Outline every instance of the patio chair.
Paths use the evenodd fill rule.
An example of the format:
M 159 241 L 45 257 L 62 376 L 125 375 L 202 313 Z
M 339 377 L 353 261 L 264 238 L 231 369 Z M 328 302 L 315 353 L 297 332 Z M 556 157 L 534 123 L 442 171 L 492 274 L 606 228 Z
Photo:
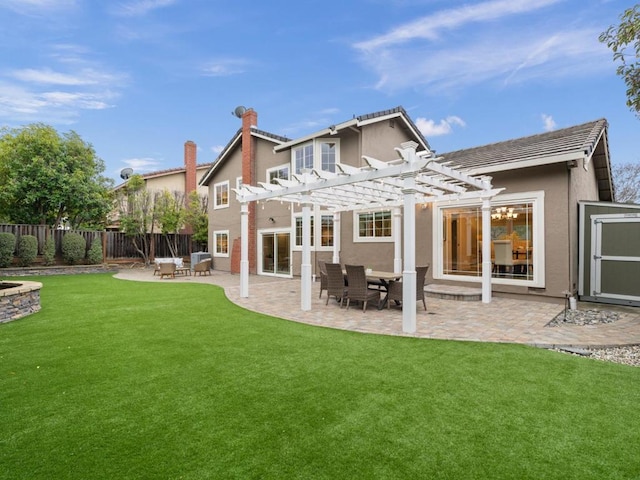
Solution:
M 202 260 L 194 265 L 194 275 L 198 274 L 203 275 L 211 275 L 211 267 L 212 261 L 211 257 L 206 259 Z
M 351 265 L 346 265 L 347 279 L 348 283 L 347 296 L 347 309 L 348 309 L 351 301 L 359 301 L 363 302 L 363 312 L 366 312 L 367 302 L 376 300 L 378 307 L 380 302 L 380 291 L 369 289 L 366 277 L 365 267 L 361 265 L 357 266 Z
M 325 268 L 326 262 L 324 261 L 320 260 L 317 262 L 318 266 L 318 271 L 320 279 L 320 289 L 319 298 L 321 298 L 323 290 L 327 290 L 327 277 L 326 266 Z
M 161 279 L 166 276 L 170 276 L 171 278 L 175 278 L 176 266 L 176 264 L 172 262 L 171 263 L 167 262 L 164 262 L 159 264 L 159 271 L 160 277 Z
M 427 310 L 424 289 L 425 280 L 429 265 L 421 266 L 416 267 L 416 301 L 422 300 L 425 311 Z M 402 302 L 403 298 L 403 285 L 401 281 L 391 281 L 388 288 L 387 308 L 390 308 L 391 301 Z
M 347 293 L 347 288 L 345 285 L 344 273 L 340 264 L 326 263 L 325 267 L 327 274 L 327 299 L 325 305 L 328 305 L 329 297 L 334 296 L 339 303 L 342 308 L 343 301 Z

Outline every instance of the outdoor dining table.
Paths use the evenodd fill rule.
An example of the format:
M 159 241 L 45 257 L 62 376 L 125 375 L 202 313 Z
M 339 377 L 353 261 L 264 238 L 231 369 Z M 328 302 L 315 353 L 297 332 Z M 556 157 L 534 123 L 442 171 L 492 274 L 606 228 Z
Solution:
M 397 273 L 384 271 L 370 270 L 367 269 L 365 272 L 366 278 L 368 283 L 378 285 L 382 287 L 386 293 L 382 301 L 378 307 L 378 309 L 382 309 L 386 307 L 388 300 L 388 289 L 390 281 L 398 280 L 402 278 L 402 273 Z

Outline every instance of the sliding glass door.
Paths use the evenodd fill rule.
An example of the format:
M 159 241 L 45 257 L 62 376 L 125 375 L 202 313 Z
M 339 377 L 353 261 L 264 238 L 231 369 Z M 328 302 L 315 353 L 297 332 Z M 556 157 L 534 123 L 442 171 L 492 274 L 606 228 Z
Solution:
M 285 231 L 266 231 L 260 233 L 260 243 L 259 247 L 261 252 L 260 267 L 259 273 L 264 274 L 291 276 L 290 254 L 291 250 L 290 235 L 289 230 Z

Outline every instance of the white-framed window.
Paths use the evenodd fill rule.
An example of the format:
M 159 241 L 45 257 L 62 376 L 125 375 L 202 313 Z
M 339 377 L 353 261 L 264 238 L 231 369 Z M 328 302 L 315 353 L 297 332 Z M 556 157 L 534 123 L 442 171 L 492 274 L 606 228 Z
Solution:
M 267 183 L 276 183 L 274 179 L 280 179 L 289 180 L 289 171 L 290 167 L 287 163 L 279 166 L 267 169 Z
M 311 246 L 313 250 L 320 251 L 324 250 L 329 251 L 333 249 L 334 239 L 334 229 L 333 214 L 325 211 L 321 211 L 317 206 L 311 214 Z M 293 216 L 294 240 L 293 248 L 298 250 L 302 249 L 302 212 L 294 212 Z M 320 225 L 320 229 L 316 229 L 314 225 Z
M 293 172 L 297 174 L 301 173 L 303 169 L 314 169 L 335 172 L 335 164 L 339 163 L 340 147 L 339 139 L 315 139 L 314 141 L 299 146 L 292 149 L 292 164 Z
M 302 233 L 303 229 L 302 222 L 303 224 L 302 214 L 298 214 L 294 216 L 295 228 L 295 247 L 302 248 L 303 239 L 303 235 Z M 315 238 L 314 225 L 315 223 L 313 215 L 310 219 L 311 235 L 311 242 L 310 242 L 312 249 L 315 245 Z
M 214 209 L 225 208 L 229 207 L 229 181 L 226 181 L 214 184 Z
M 222 230 L 213 232 L 214 248 L 214 257 L 229 257 L 229 230 Z
M 292 150 L 293 163 L 294 171 L 297 174 L 302 173 L 303 169 L 314 169 L 313 143 L 309 143 L 304 145 L 297 147 Z
M 492 283 L 501 284 L 526 285 L 533 287 L 544 287 L 544 191 L 496 196 L 491 203 L 491 228 L 489 233 L 491 244 Z M 433 228 L 436 237 L 433 244 L 434 278 L 439 279 L 480 282 L 482 277 L 482 241 L 484 233 L 482 227 L 482 206 L 480 200 L 479 201 L 458 202 L 454 205 L 434 205 Z
M 320 153 L 320 157 L 321 169 L 325 171 L 335 172 L 335 165 L 337 161 L 338 149 L 338 144 L 337 140 L 331 141 L 321 140 L 317 142 Z
M 377 211 L 368 211 L 354 212 L 354 242 L 388 242 L 393 241 L 392 218 L 392 210 L 379 210 Z

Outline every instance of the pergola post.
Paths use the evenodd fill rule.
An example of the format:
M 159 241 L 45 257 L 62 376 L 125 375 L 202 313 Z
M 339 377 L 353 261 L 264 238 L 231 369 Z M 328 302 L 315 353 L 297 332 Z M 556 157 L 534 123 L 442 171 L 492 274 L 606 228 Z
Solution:
M 406 333 L 416 333 L 416 278 L 417 276 L 415 268 L 415 219 L 416 191 L 415 172 L 411 171 L 402 175 L 403 181 L 402 191 L 403 197 L 404 231 L 403 230 L 404 248 L 404 254 L 402 316 L 402 330 Z M 407 160 L 410 165 L 416 160 L 415 146 L 406 148 L 408 156 Z
M 332 263 L 340 263 L 340 255 L 341 241 L 340 243 L 341 235 L 341 225 L 340 220 L 341 212 L 334 212 L 333 217 L 333 256 Z
M 249 210 L 247 202 L 241 202 L 241 249 L 240 272 L 240 297 L 244 298 L 248 298 L 249 294 L 249 270 L 248 247 L 248 239 L 249 235 L 248 220 Z
M 392 230 L 394 234 L 394 273 L 402 272 L 402 213 L 401 208 L 395 207 L 392 214 L 393 216 L 393 221 Z
M 491 285 L 492 275 L 491 246 L 491 219 L 490 215 L 491 209 L 491 199 L 487 197 L 482 199 L 482 303 L 491 303 L 492 289 Z
M 302 251 L 301 274 L 301 307 L 302 311 L 307 311 L 311 310 L 312 285 L 311 244 L 311 204 L 304 202 L 302 209 Z

